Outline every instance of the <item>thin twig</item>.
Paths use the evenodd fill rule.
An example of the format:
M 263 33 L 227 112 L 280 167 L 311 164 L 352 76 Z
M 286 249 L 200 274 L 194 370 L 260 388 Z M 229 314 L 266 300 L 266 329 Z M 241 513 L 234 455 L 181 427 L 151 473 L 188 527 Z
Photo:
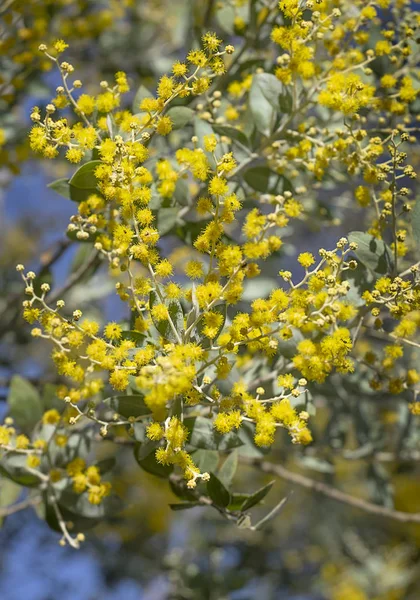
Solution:
M 41 503 L 42 499 L 41 496 L 31 497 L 6 507 L 0 507 L 0 518 L 4 518 L 4 517 L 8 516 L 32 506 L 35 506 Z
M 365 512 L 400 522 L 405 523 L 420 523 L 420 513 L 411 513 L 390 509 L 351 495 L 340 490 L 332 486 L 291 471 L 280 465 L 271 463 L 257 459 L 253 459 L 241 458 L 241 462 L 257 468 L 265 473 L 274 474 L 285 480 L 312 491 L 323 495 L 331 499 L 361 510 Z
M 79 281 L 98 261 L 100 254 L 98 250 L 94 250 L 88 260 L 88 261 L 81 265 L 81 267 L 71 274 L 64 285 L 60 288 L 52 291 L 52 293 L 48 296 L 48 300 L 50 303 L 61 298 L 61 297 L 75 285 L 79 282 Z

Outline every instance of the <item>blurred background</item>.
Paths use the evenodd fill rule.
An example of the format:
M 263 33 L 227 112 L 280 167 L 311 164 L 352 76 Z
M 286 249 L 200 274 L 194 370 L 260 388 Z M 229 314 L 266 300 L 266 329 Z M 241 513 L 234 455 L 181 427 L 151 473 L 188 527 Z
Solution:
M 129 501 L 121 516 L 94 529 L 80 552 L 58 546 L 58 537 L 31 509 L 4 518 L 0 532 L 0 600 L 158 600 L 170 599 L 249 600 L 257 597 L 266 600 L 414 600 L 420 598 L 419 526 L 405 525 L 373 517 L 296 489 L 280 516 L 258 533 L 237 529 L 202 508 L 172 513 L 167 505 L 175 498 L 166 484 L 140 471 L 128 452 L 118 457 L 117 491 Z M 4 416 L 10 377 L 17 372 L 41 388 L 55 381 L 47 344 L 34 344 L 20 317 L 21 281 L 14 270 L 17 262 L 35 270 L 57 290 L 75 273 L 89 250 L 71 243 L 64 235 L 73 204 L 46 187 L 50 182 L 69 173 L 67 164 L 35 160 L 26 143 L 31 106 L 46 106 L 60 80 L 37 50 L 39 43 L 62 37 L 70 44 L 68 56 L 80 78 L 93 87 L 123 68 L 133 82 L 153 88 L 157 78 L 192 46 L 205 28 L 215 29 L 240 48 L 248 2 L 224 3 L 222 9 L 212 0 L 0 0 L 0 127 L 6 133 L 0 151 L 0 416 Z M 119 320 L 124 314 L 106 270 L 96 269 L 87 287 L 84 281 L 62 292 L 68 307 L 77 307 L 101 319 Z M 386 466 L 374 476 L 384 495 L 390 492 L 401 510 L 415 510 L 419 484 L 412 472 L 402 464 Z M 358 494 L 367 467 L 358 460 L 335 460 L 333 470 L 329 461 L 306 457 L 300 468 L 309 469 L 310 475 L 328 482 L 346 481 L 348 491 Z M 351 229 L 351 215 L 344 202 L 328 208 L 332 228 L 326 233 L 334 239 Z M 351 436 L 351 422 L 345 419 L 329 432 L 328 397 L 317 413 L 318 435 Z M 321 231 L 315 219 L 305 233 L 305 251 L 327 245 L 325 231 Z M 256 489 L 270 480 L 243 468 L 236 483 L 251 482 Z M 290 485 L 277 480 L 264 511 L 290 491 Z M 0 507 L 7 505 L 14 493 L 0 481 Z M 279 460 L 287 463 L 290 443 L 275 449 Z M 281 268 L 287 268 L 289 257 L 297 251 L 286 244 Z M 391 433 L 394 416 L 390 410 L 383 424 Z M 280 269 L 278 264 L 272 266 L 273 275 Z M 389 490 L 389 470 L 394 488 Z M 104 448 L 104 457 L 113 450 Z

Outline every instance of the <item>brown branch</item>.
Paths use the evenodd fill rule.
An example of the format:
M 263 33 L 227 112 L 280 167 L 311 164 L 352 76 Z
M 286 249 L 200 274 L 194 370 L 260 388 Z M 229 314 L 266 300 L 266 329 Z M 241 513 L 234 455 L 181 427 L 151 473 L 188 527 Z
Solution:
M 271 463 L 257 459 L 240 458 L 242 463 L 255 467 L 265 473 L 274 474 L 283 479 L 299 486 L 320 494 L 331 499 L 375 515 L 380 516 L 404 523 L 420 523 L 420 513 L 411 513 L 390 509 L 370 502 L 346 493 L 332 486 L 291 471 L 280 465 Z
M 88 261 L 81 265 L 82 266 L 69 276 L 65 284 L 60 288 L 51 292 L 48 296 L 48 301 L 51 302 L 62 298 L 62 296 L 79 282 L 79 281 L 90 269 L 99 265 L 101 258 L 98 250 L 94 250 L 88 260 Z

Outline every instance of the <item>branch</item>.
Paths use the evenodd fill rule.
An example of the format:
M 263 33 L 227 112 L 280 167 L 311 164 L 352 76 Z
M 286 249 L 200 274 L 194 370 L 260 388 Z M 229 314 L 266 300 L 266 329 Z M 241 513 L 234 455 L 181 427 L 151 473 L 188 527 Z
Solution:
M 100 262 L 100 254 L 98 250 L 94 250 L 89 258 L 87 262 L 83 263 L 80 268 L 73 273 L 69 276 L 66 282 L 60 289 L 54 290 L 49 294 L 48 299 L 49 303 L 59 299 L 68 291 L 77 284 L 82 277 L 93 267 L 98 265 Z
M 42 500 L 41 496 L 34 497 L 28 498 L 20 502 L 11 505 L 7 507 L 0 507 L 0 519 L 25 509 L 29 507 L 38 505 Z
M 266 473 L 274 474 L 285 480 L 312 491 L 323 495 L 331 499 L 375 515 L 380 516 L 404 523 L 420 523 L 420 513 L 408 513 L 387 508 L 348 494 L 332 486 L 297 473 L 290 471 L 283 466 L 255 459 L 240 458 L 242 463 L 255 467 Z

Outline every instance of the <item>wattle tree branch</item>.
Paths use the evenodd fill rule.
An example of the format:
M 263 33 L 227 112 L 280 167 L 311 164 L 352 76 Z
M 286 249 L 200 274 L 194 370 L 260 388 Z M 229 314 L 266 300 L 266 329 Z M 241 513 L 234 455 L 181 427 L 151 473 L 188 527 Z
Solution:
M 420 523 L 420 513 L 411 513 L 390 509 L 351 495 L 340 490 L 330 485 L 310 478 L 304 475 L 293 472 L 280 465 L 256 459 L 241 458 L 241 462 L 256 468 L 265 473 L 273 474 L 284 480 L 317 493 L 321 494 L 326 497 L 361 510 L 368 513 L 387 518 L 404 523 Z

